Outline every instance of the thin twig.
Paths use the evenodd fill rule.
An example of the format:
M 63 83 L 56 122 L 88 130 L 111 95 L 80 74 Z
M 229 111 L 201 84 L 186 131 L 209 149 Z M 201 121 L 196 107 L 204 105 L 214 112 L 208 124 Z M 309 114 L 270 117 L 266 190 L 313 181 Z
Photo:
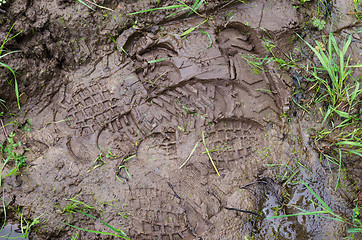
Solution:
M 98 5 L 95 3 L 88 0 L 84 0 L 87 2 L 97 7 L 111 11 L 115 11 L 111 9 L 100 5 Z
M 265 218 L 259 214 L 258 213 L 246 210 L 238 209 L 234 208 L 224 207 L 225 209 L 230 210 L 236 211 L 239 212 L 252 214 L 260 217 Z
M 219 10 L 221 10 L 231 4 L 232 4 L 238 0 L 234 0 L 230 2 L 229 2 L 222 6 L 221 6 Z
M 220 175 L 216 167 L 212 158 L 208 149 L 207 150 L 204 134 L 203 130 L 202 133 L 203 143 L 206 151 L 213 166 L 215 170 L 218 175 L 219 177 Z
M 8 138 L 8 134 L 7 133 L 3 122 L 2 119 L 0 119 L 4 133 L 5 137 Z
M 169 71 L 170 70 L 166 70 L 166 71 L 161 74 L 161 75 L 156 78 L 154 82 L 153 83 L 150 79 L 151 84 L 153 84 L 154 85 L 158 80 L 159 79 Z
M 217 196 L 216 195 L 215 193 L 211 192 L 208 193 L 211 194 L 218 200 L 221 207 L 221 208 L 225 208 L 227 210 L 231 210 L 239 212 L 252 214 L 260 217 L 264 218 L 264 217 L 257 213 L 252 211 L 239 209 L 233 208 L 231 208 L 223 206 L 221 199 Z
M 186 165 L 189 160 L 193 154 L 197 147 L 199 143 L 200 142 L 197 142 L 191 152 L 188 157 L 185 161 L 179 168 L 180 169 L 185 165 Z
M 174 194 L 176 198 L 180 199 L 181 200 L 180 196 L 178 195 L 174 189 L 173 185 L 172 184 L 168 182 L 169 187 L 170 187 Z

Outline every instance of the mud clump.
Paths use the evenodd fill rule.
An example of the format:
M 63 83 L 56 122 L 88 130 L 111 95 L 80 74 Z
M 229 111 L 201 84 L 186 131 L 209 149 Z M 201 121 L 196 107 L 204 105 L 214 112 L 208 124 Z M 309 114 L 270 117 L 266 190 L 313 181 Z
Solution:
M 178 17 L 165 21 L 162 17 L 167 11 L 156 12 L 157 25 L 149 25 L 150 19 L 146 19 L 137 26 L 122 12 L 135 6 L 120 5 L 121 11 L 106 17 L 99 11 L 92 12 L 84 6 L 64 1 L 14 1 L 6 10 L 19 16 L 16 31 L 23 30 L 21 38 L 10 47 L 24 50 L 20 58 L 10 60 L 16 71 L 23 73 L 19 79 L 21 92 L 26 91 L 29 99 L 23 107 L 25 118 L 33 120 L 34 130 L 27 136 L 28 146 L 34 152 L 26 170 L 19 178 L 21 184 L 14 186 L 5 178 L 5 194 L 13 206 L 21 206 L 29 219 L 42 215 L 39 230 L 32 233 L 31 239 L 61 239 L 72 236 L 75 230 L 64 223 L 98 231 L 109 231 L 106 226 L 75 212 L 66 212 L 67 206 L 77 201 L 93 207 L 88 210 L 108 224 L 122 230 L 132 239 L 232 239 L 255 234 L 254 227 L 263 206 L 274 207 L 280 205 L 280 192 L 274 190 L 273 180 L 252 189 L 241 189 L 242 186 L 261 178 L 258 173 L 269 160 L 260 157 L 260 153 L 270 143 L 266 140 L 272 131 L 276 139 L 272 144 L 282 144 L 282 122 L 280 117 L 288 108 L 292 81 L 288 74 L 271 64 L 256 68 L 252 61 L 264 58 L 266 53 L 263 41 L 268 40 L 287 47 L 289 39 L 299 26 L 299 18 L 293 6 L 282 1 L 257 1 L 222 5 L 217 2 L 205 7 L 205 14 L 210 14 L 208 21 L 196 15 L 186 19 Z M 88 232 L 80 232 L 81 239 L 100 239 Z M 265 203 L 265 192 L 273 192 L 273 201 Z M 109 7 L 117 7 L 116 1 L 99 1 Z M 191 28 L 196 28 L 184 37 L 182 33 Z M 297 230 L 290 227 L 292 236 Z M 79 204 L 77 209 L 83 209 L 85 205 Z M 43 67 L 45 73 L 38 74 Z

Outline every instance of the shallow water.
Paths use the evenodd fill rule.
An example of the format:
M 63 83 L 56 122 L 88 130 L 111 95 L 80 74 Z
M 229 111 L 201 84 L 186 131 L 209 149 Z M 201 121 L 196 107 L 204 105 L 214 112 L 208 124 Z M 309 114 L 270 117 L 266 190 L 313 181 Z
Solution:
M 23 238 L 22 235 L 20 227 L 18 224 L 6 224 L 0 233 L 0 239 L 14 239 L 14 238 L 22 240 L 29 240 L 29 238 Z

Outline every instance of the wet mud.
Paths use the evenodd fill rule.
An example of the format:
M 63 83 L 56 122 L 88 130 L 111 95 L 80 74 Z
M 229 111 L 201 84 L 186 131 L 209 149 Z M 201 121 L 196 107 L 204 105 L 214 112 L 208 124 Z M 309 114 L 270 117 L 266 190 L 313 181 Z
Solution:
M 36 25 L 47 24 L 56 40 L 48 45 L 42 41 L 41 59 L 47 51 L 49 58 L 37 63 L 35 68 L 28 71 L 30 77 L 45 65 L 49 75 L 34 77 L 41 80 L 27 90 L 28 84 L 21 82 L 21 92 L 27 91 L 28 98 L 22 108 L 23 120 L 32 119 L 33 130 L 23 137 L 29 163 L 22 175 L 3 179 L 5 202 L 14 207 L 20 207 L 29 220 L 40 216 L 40 227 L 30 235 L 29 239 L 68 239 L 77 231 L 63 223 L 100 231 L 109 231 L 106 226 L 77 213 L 71 215 L 63 210 L 73 197 L 95 208 L 92 213 L 110 225 L 122 230 L 132 239 L 243 239 L 248 236 L 257 239 L 339 239 L 345 234 L 345 224 L 312 216 L 264 220 L 285 204 L 284 193 L 289 192 L 288 203 L 297 205 L 314 212 L 315 206 L 307 199 L 313 197 L 306 187 L 297 182 L 281 183 L 275 176 L 275 172 L 282 171 L 269 166 L 288 164 L 293 159 L 308 165 L 308 170 L 302 169 L 302 176 L 336 212 L 345 213 L 349 211 L 343 198 L 333 195 L 327 171 L 319 162 L 318 155 L 310 145 L 304 122 L 294 119 L 291 125 L 281 115 L 289 110 L 293 80 L 289 73 L 270 62 L 260 71 L 247 60 L 265 57 L 266 52 L 263 41 L 270 40 L 287 51 L 293 48 L 291 39 L 302 25 L 301 17 L 292 5 L 283 1 L 268 1 L 258 0 L 243 4 L 236 2 L 225 4 L 215 2 L 204 9 L 209 18 L 177 16 L 167 21 L 161 20 L 166 11 L 153 15 L 154 25 L 149 17 L 138 25 L 126 19 L 125 15 L 116 15 L 98 22 L 99 13 L 90 13 L 84 6 L 66 1 L 57 4 L 51 1 L 58 12 L 54 13 L 29 0 L 23 8 L 23 15 L 29 18 L 34 17 Z M 80 239 L 108 239 L 104 236 L 80 231 Z M 76 20 L 80 20 L 79 36 L 90 37 L 73 41 L 72 46 L 66 38 L 75 39 Z M 41 15 L 35 17 L 37 11 L 46 11 L 50 16 L 44 24 Z M 66 20 L 55 26 L 50 20 L 61 16 Z M 196 29 L 183 38 L 183 32 L 199 25 Z M 61 39 L 64 45 L 57 49 L 52 45 Z M 291 214 L 297 211 L 293 208 L 286 208 L 283 213 Z M 31 56 L 27 63 L 36 60 L 34 53 L 22 53 Z M 107 6 L 117 6 L 111 1 L 99 1 Z M 117 35 L 112 42 L 108 36 L 111 30 Z M 97 25 L 101 37 L 93 35 Z M 120 7 L 130 11 L 134 5 Z M 73 16 L 63 13 L 71 8 Z M 15 0 L 9 11 L 20 3 Z M 20 66 L 17 71 L 25 73 Z

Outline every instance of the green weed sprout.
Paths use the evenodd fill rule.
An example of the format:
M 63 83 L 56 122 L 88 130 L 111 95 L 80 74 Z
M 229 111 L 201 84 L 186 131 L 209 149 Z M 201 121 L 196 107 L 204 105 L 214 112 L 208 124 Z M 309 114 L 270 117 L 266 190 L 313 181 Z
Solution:
M 40 223 L 39 218 L 43 215 L 38 216 L 38 217 L 31 221 L 25 219 L 23 215 L 24 214 L 19 211 L 17 211 L 17 213 L 20 217 L 20 228 L 22 233 L 22 237 L 25 238 L 27 238 L 33 226 L 34 226 Z
M 14 53 L 20 52 L 22 51 L 12 51 L 4 53 L 2 52 L 5 52 L 4 47 L 5 44 L 10 40 L 14 38 L 22 32 L 22 31 L 9 38 L 9 35 L 15 25 L 15 23 L 14 23 L 7 34 L 0 47 L 0 67 L 3 67 L 7 69 L 13 74 L 14 78 L 14 84 L 17 101 L 18 107 L 20 109 L 19 93 L 18 88 L 18 83 L 17 83 L 15 71 L 9 66 L 1 61 L 1 58 Z
M 340 150 L 344 153 L 356 155 L 362 157 L 362 132 L 360 127 L 358 127 L 361 121 L 360 112 L 358 108 L 361 102 L 360 98 L 362 90 L 360 87 L 359 79 L 355 79 L 352 74 L 355 68 L 362 67 L 361 63 L 353 65 L 350 64 L 351 55 L 347 55 L 347 51 L 352 41 L 352 36 L 350 36 L 344 41 L 341 50 L 334 36 L 330 31 L 327 45 L 325 50 L 321 43 L 317 41 L 315 48 L 303 40 L 314 53 L 320 62 L 320 66 L 312 66 L 311 76 L 307 79 L 316 83 L 312 88 L 316 87 L 316 94 L 319 97 L 314 97 L 314 102 L 322 102 L 328 106 L 323 118 L 322 124 L 324 124 L 329 117 L 332 129 L 327 131 L 323 130 L 318 133 L 315 142 L 319 141 L 328 136 L 337 129 L 341 133 L 337 136 L 331 136 L 335 140 L 331 145 L 331 150 L 337 150 L 340 159 Z M 354 125 L 357 126 L 351 131 L 349 129 L 347 134 L 343 130 L 345 127 Z M 330 116 L 337 115 L 341 121 L 336 124 Z M 338 159 L 322 154 L 329 160 Z M 334 161 L 339 167 L 342 161 Z
M 14 133 L 10 133 L 8 139 L 7 138 L 8 143 L 4 146 L 5 145 L 0 144 L 0 151 L 3 155 L 2 159 L 3 163 L 0 170 L 0 187 L 1 185 L 2 177 L 2 173 L 6 166 L 13 162 L 14 166 L 4 177 L 7 177 L 13 175 L 18 174 L 20 170 L 20 168 L 26 166 L 26 157 L 15 152 L 16 149 L 21 146 L 21 142 L 15 143 L 14 139 L 13 139 L 15 135 Z
M 129 239 L 127 235 L 121 230 L 115 228 L 111 226 L 107 223 L 102 220 L 97 218 L 92 215 L 84 212 L 87 211 L 94 211 L 95 207 L 89 205 L 79 200 L 77 200 L 77 197 L 81 194 L 79 194 L 74 197 L 69 199 L 64 199 L 70 202 L 69 204 L 68 204 L 64 207 L 60 209 L 60 213 L 69 215 L 68 221 L 70 221 L 71 216 L 75 213 L 79 213 L 83 215 L 94 219 L 101 222 L 102 224 L 115 232 L 116 233 L 108 232 L 104 232 L 86 229 L 82 228 L 66 223 L 63 223 L 68 226 L 69 226 L 78 230 L 84 231 L 97 234 L 112 236 L 119 237 L 122 239 Z M 78 239 L 78 234 L 74 235 L 74 239 Z
M 132 177 L 129 173 L 128 168 L 126 165 L 126 162 L 135 157 L 136 157 L 136 155 L 132 155 L 128 157 L 123 160 L 122 161 L 119 167 L 118 166 L 118 170 L 116 174 L 116 178 L 122 183 L 124 183 L 124 181 L 122 181 L 118 175 L 120 175 L 123 168 L 127 175 L 128 175 L 129 179 L 132 179 Z
M 62 213 L 71 215 L 71 214 L 76 212 L 78 210 L 91 210 L 95 209 L 95 207 L 88 205 L 83 202 L 79 200 L 77 200 L 77 197 L 81 194 L 79 194 L 74 197 L 69 199 L 65 199 L 65 200 L 71 202 L 65 206 L 61 211 Z
M 321 19 L 315 18 L 312 23 L 313 26 L 317 28 L 318 28 L 319 31 L 323 30 L 326 24 L 326 23 L 325 21 Z
M 7 108 L 5 104 L 5 100 L 1 99 L 0 100 L 0 105 L 4 107 L 6 110 Z
M 358 233 L 362 233 L 362 221 L 357 218 L 360 217 L 360 207 L 359 209 L 358 204 L 356 204 L 356 206 L 353 212 L 352 221 L 354 225 L 355 226 L 349 229 L 348 228 L 348 233 L 352 233 L 352 235 L 348 238 L 353 239 L 354 235 L 354 234 Z
M 71 240 L 79 240 L 79 231 L 75 233 L 74 233 L 71 238 Z
M 15 212 L 20 218 L 20 226 L 21 236 L 15 237 L 10 237 L 11 232 L 5 235 L 0 236 L 0 239 L 15 239 L 20 238 L 27 239 L 30 232 L 32 228 L 36 225 L 40 223 L 39 218 L 43 215 L 41 215 L 37 217 L 33 220 L 32 221 L 26 220 L 23 214 L 19 209 L 17 210 L 10 207 L 11 209 L 15 211 Z M 4 188 L 3 191 L 3 199 L 2 197 L 3 213 L 4 217 L 2 227 L 1 225 L 0 232 L 4 229 L 7 219 L 7 213 L 4 196 L 5 196 L 4 192 Z
M 355 12 L 354 13 L 356 17 L 358 20 L 362 19 L 362 0 L 353 0 L 354 4 L 354 8 Z

